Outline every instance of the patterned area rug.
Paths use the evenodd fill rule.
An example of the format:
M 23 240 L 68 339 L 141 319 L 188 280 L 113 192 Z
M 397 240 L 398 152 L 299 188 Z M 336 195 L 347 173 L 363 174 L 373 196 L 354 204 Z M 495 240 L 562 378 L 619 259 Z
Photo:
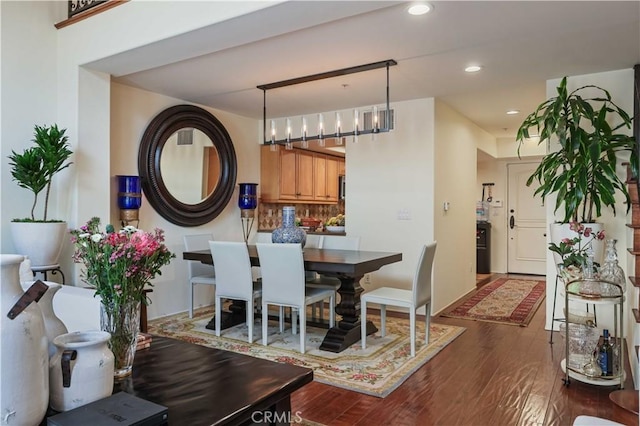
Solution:
M 314 380 L 327 384 L 379 397 L 385 397 L 395 389 L 414 372 L 428 361 L 463 332 L 466 328 L 447 325 L 431 323 L 429 346 L 424 347 L 425 322 L 418 323 L 416 339 L 416 358 L 410 358 L 409 320 L 387 317 L 387 332 L 385 337 L 380 337 L 379 332 L 368 337 L 366 350 L 362 349 L 359 342 L 339 354 L 317 349 L 326 333 L 325 329 L 307 327 L 306 354 L 299 354 L 299 335 L 292 335 L 290 327 L 285 327 L 285 332 L 280 334 L 277 321 L 270 321 L 269 329 L 268 346 L 262 346 L 260 320 L 256 321 L 254 328 L 254 344 L 247 343 L 247 328 L 244 323 L 223 331 L 221 337 L 216 337 L 214 331 L 204 328 L 212 317 L 213 309 L 206 308 L 196 311 L 192 320 L 184 313 L 149 321 L 149 333 L 178 339 L 206 346 L 245 354 L 256 357 L 314 369 Z M 379 317 L 371 316 L 374 324 L 380 324 Z
M 545 297 L 545 281 L 526 279 L 500 278 L 482 287 L 445 312 L 441 316 L 500 323 L 512 325 L 527 326 Z

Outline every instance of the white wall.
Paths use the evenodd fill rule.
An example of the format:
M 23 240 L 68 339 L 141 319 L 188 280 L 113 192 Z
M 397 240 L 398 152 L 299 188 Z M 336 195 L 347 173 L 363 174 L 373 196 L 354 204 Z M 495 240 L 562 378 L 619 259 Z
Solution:
M 371 274 L 371 284 L 364 284 L 366 290 L 385 285 L 410 289 L 422 246 L 434 239 L 433 216 L 434 178 L 433 98 L 403 102 L 392 103 L 391 108 L 395 110 L 396 128 L 392 132 L 379 134 L 372 141 L 370 135 L 361 137 L 358 143 L 346 142 L 346 174 L 349 178 L 349 185 L 345 208 L 347 219 L 346 230 L 349 235 L 361 236 L 361 250 L 402 251 L 403 262 L 388 265 Z M 398 209 L 409 211 L 410 220 L 398 220 Z M 436 265 L 443 258 L 437 252 Z
M 477 146 L 488 146 L 495 145 L 495 138 L 443 102 L 435 101 L 435 131 L 434 170 L 435 182 L 434 215 L 435 238 L 439 242 L 436 257 L 439 261 L 435 274 L 433 311 L 437 313 L 468 292 L 475 288 L 476 278 L 476 229 L 475 202 L 477 197 L 476 184 Z M 444 202 L 449 202 L 449 211 L 444 210 Z
M 201 226 L 188 228 L 175 225 L 165 220 L 153 209 L 144 195 L 140 212 L 140 227 L 149 230 L 158 227 L 165 230 L 167 246 L 178 256 L 169 265 L 164 267 L 161 275 L 154 282 L 156 290 L 149 295 L 153 303 L 148 308 L 149 319 L 186 310 L 188 306 L 188 275 L 186 263 L 182 258 L 183 244 L 183 234 L 212 233 L 216 239 L 242 241 L 240 213 L 237 203 L 237 188 L 223 213 L 211 222 Z M 111 183 L 110 210 L 111 223 L 118 223 L 119 212 L 116 203 L 117 182 L 115 176 L 121 174 L 137 174 L 137 154 L 140 141 L 146 127 L 153 117 L 169 106 L 184 104 L 181 100 L 119 84 L 112 84 L 111 97 L 111 158 L 109 175 Z M 260 146 L 254 143 L 258 137 L 258 122 L 254 120 L 206 107 L 226 128 L 233 142 L 238 162 L 238 171 L 237 182 L 259 182 Z M 211 286 L 196 286 L 195 293 L 196 306 L 213 303 L 213 294 Z
M 0 92 L 0 179 L 2 186 L 0 197 L 0 251 L 4 253 L 14 253 L 9 224 L 11 219 L 29 217 L 33 199 L 32 193 L 28 190 L 20 188 L 12 180 L 7 158 L 11 151 L 21 152 L 25 147 L 30 146 L 33 135 L 34 125 L 49 125 L 56 122 L 56 47 L 55 28 L 50 24 L 56 19 L 59 6 L 67 6 L 61 2 L 4 2 L 0 3 L 0 49 L 1 55 Z M 56 198 L 50 201 L 50 217 L 64 218 L 56 212 Z M 42 195 L 36 214 L 42 218 L 44 205 L 44 198 Z M 60 188 L 54 187 L 54 191 Z

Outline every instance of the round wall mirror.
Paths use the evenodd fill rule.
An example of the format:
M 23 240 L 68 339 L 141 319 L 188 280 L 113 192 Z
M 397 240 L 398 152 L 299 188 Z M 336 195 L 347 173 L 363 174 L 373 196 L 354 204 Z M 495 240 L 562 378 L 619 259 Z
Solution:
M 202 108 L 191 105 L 177 105 L 164 110 L 153 119 L 145 131 L 140 146 L 138 161 L 139 174 L 142 179 L 142 188 L 150 204 L 162 217 L 175 224 L 183 226 L 198 226 L 209 222 L 219 215 L 227 205 L 234 191 L 237 171 L 237 161 L 231 138 L 222 124 L 211 114 Z

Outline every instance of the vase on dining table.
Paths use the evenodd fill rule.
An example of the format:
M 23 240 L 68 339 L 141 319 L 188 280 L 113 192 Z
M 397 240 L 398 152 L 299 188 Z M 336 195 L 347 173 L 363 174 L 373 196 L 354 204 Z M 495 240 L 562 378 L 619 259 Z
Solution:
M 136 350 L 138 331 L 139 333 L 140 307 L 141 303 L 139 298 L 133 298 L 120 301 L 101 301 L 100 317 L 101 329 L 111 334 L 111 338 L 109 342 L 109 347 L 113 353 L 115 362 L 114 371 L 115 378 L 120 378 L 128 376 L 132 373 L 132 368 Z
M 300 243 L 303 248 L 306 241 L 306 232 L 295 224 L 295 207 L 291 206 L 283 206 L 282 225 L 272 232 L 272 243 Z

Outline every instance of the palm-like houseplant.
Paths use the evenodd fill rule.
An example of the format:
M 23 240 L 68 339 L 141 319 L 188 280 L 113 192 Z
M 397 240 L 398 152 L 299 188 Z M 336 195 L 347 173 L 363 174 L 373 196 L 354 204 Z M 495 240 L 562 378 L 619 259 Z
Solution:
M 557 141 L 557 149 L 544 156 L 537 168 L 527 181 L 528 186 L 537 181 L 540 185 L 533 194 L 541 196 L 543 202 L 548 195 L 556 194 L 555 213 L 563 206 L 563 218 L 560 224 L 551 225 L 551 242 L 549 248 L 554 254 L 556 264 L 567 266 L 567 258 L 560 256 L 557 248 L 568 242 L 585 238 L 573 230 L 582 228 L 583 223 L 590 224 L 588 230 L 598 234 L 598 240 L 605 237 L 597 231 L 602 226 L 593 222 L 601 215 L 603 207 L 608 207 L 616 215 L 616 191 L 623 195 L 627 204 L 627 213 L 631 206 L 631 200 L 625 184 L 616 173 L 618 155 L 629 153 L 633 176 L 637 176 L 637 157 L 634 138 L 623 131 L 627 129 L 630 134 L 632 118 L 614 102 L 608 91 L 595 85 L 586 85 L 569 92 L 567 88 L 567 80 L 565 76 L 557 88 L 557 95 L 544 102 L 524 120 L 517 133 L 519 148 L 530 137 L 529 130 L 535 128 L 539 136 L 539 143 Z M 594 246 L 596 263 L 601 258 L 602 244 Z M 576 260 L 571 266 L 582 268 Z M 584 253 L 569 258 L 584 258 Z M 573 251 L 579 244 L 567 248 Z M 592 244 L 583 240 L 584 244 Z
M 34 146 L 27 148 L 21 153 L 12 152 L 9 156 L 12 178 L 20 187 L 30 190 L 34 196 L 30 217 L 12 220 L 12 231 L 14 244 L 18 253 L 29 256 L 33 266 L 47 266 L 56 264 L 62 245 L 66 231 L 65 221 L 48 219 L 48 207 L 53 177 L 59 172 L 73 164 L 69 159 L 73 153 L 69 147 L 68 138 L 65 134 L 66 129 L 59 129 L 56 124 L 49 126 L 34 126 Z M 38 202 L 38 195 L 45 190 L 44 208 L 41 218 L 36 219 L 35 213 Z M 48 250 L 44 246 L 48 241 L 58 244 L 54 247 Z M 54 227 L 54 230 L 42 229 L 46 228 Z
M 544 102 L 524 120 L 517 133 L 519 149 L 524 141 L 530 137 L 529 129 L 535 128 L 539 136 L 539 144 L 557 138 L 558 149 L 546 155 L 527 182 L 528 186 L 537 180 L 540 185 L 533 194 L 540 195 L 543 201 L 551 194 L 556 194 L 555 212 L 564 205 L 563 223 L 573 222 L 590 223 L 600 216 L 603 206 L 609 207 L 615 216 L 615 197 L 617 190 L 624 196 L 628 211 L 631 205 L 630 197 L 624 183 L 616 173 L 617 157 L 619 153 L 630 152 L 632 172 L 637 177 L 637 161 L 634 145 L 634 138 L 620 130 L 631 129 L 631 116 L 613 102 L 609 91 L 594 85 L 586 85 L 570 92 L 567 89 L 567 78 L 564 77 L 557 89 L 558 95 Z

